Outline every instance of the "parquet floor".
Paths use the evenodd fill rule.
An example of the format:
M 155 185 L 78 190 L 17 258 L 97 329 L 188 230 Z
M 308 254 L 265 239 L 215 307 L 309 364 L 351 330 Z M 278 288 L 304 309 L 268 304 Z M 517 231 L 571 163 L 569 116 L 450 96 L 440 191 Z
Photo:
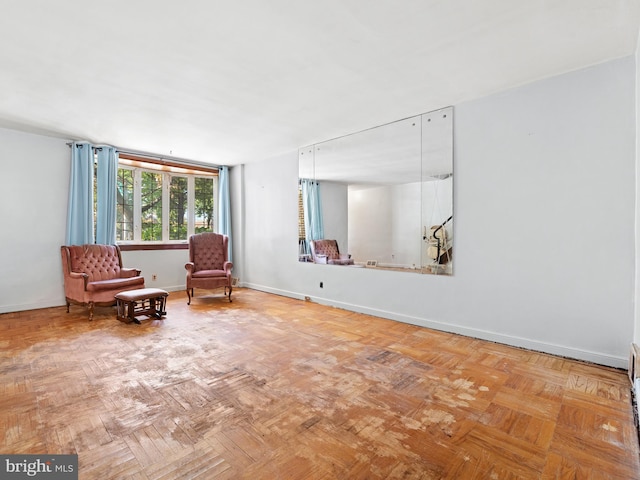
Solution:
M 188 307 L 183 293 L 170 293 L 165 320 L 143 320 L 142 325 L 118 323 L 113 308 L 98 308 L 94 322 L 88 322 L 86 310 L 72 306 L 68 315 L 64 307 L 0 315 L 0 453 L 78 453 L 80 479 L 440 479 L 640 479 L 638 438 L 634 427 L 628 379 L 625 372 L 490 343 L 250 290 L 237 289 L 231 304 L 216 294 L 200 295 Z

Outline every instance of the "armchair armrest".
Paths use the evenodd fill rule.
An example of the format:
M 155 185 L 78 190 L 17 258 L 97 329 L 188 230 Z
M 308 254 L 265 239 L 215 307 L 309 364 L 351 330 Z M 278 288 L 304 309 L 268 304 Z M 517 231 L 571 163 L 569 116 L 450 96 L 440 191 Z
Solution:
M 129 278 L 133 277 L 140 276 L 141 272 L 141 270 L 140 269 L 132 268 L 121 268 L 120 271 L 120 277 L 123 278 Z
M 71 271 L 68 275 L 69 283 L 76 288 L 81 285 L 83 290 L 86 290 L 87 283 L 88 279 L 88 275 L 86 273 L 76 272 Z
M 328 256 L 326 255 L 319 254 L 315 255 L 315 263 L 322 264 L 327 264 L 328 262 Z
M 192 262 L 187 262 L 185 265 L 185 269 L 187 270 L 188 274 L 192 274 L 194 270 L 195 266 L 196 265 Z
M 230 275 L 233 267 L 233 263 L 228 261 L 224 263 L 223 268 L 227 274 L 228 275 Z
M 83 298 L 87 290 L 88 275 L 84 273 L 70 271 L 65 273 L 64 278 L 64 285 L 65 297 L 77 300 Z

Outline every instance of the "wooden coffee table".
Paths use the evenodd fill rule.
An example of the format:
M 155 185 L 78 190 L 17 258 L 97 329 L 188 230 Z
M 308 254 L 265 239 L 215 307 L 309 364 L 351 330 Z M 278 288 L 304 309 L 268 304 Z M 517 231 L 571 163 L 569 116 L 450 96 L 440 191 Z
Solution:
M 146 288 L 121 292 L 115 295 L 117 310 L 117 320 L 128 323 L 133 322 L 137 324 L 142 323 L 135 317 L 143 315 L 159 319 L 166 315 L 166 299 L 168 292 L 155 288 Z

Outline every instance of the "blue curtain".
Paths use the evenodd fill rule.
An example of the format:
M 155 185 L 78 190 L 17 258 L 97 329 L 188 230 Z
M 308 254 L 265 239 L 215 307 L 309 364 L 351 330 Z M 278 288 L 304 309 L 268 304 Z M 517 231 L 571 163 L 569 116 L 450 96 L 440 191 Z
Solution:
M 94 160 L 93 147 L 87 143 L 78 143 L 74 142 L 71 146 L 71 173 L 69 193 L 66 241 L 66 245 L 78 245 L 94 243 L 93 192 Z
M 305 231 L 306 241 L 305 250 L 309 253 L 309 242 L 312 240 L 324 239 L 324 233 L 322 208 L 319 183 L 315 181 L 307 179 L 301 179 L 302 194 L 304 215 Z
M 232 261 L 232 247 L 231 224 L 230 199 L 229 184 L 229 169 L 225 165 L 219 168 L 218 203 L 218 233 L 226 235 L 229 237 L 229 261 Z
M 118 154 L 114 147 L 104 146 L 97 149 L 97 212 L 96 243 L 112 245 L 116 243 L 116 230 L 117 186 Z

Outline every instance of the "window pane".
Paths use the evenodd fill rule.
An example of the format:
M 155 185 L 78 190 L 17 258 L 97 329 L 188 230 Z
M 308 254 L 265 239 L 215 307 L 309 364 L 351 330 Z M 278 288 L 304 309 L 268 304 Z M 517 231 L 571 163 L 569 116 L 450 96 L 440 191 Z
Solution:
M 214 178 L 201 178 L 195 177 L 195 233 L 199 233 L 207 231 L 213 231 L 214 219 L 214 199 L 213 195 L 214 189 Z
M 134 239 L 134 234 L 133 230 L 134 224 L 133 212 L 134 204 L 133 205 L 134 190 L 133 171 L 126 169 L 118 169 L 117 190 L 117 207 L 116 230 L 116 237 L 117 241 L 125 241 Z
M 170 240 L 182 240 L 187 239 L 187 202 L 188 183 L 186 177 L 172 177 L 170 185 L 170 200 L 169 223 L 169 236 Z
M 142 171 L 141 198 L 141 208 L 142 212 L 141 227 L 142 233 L 141 237 L 143 241 L 162 241 L 162 174 Z

